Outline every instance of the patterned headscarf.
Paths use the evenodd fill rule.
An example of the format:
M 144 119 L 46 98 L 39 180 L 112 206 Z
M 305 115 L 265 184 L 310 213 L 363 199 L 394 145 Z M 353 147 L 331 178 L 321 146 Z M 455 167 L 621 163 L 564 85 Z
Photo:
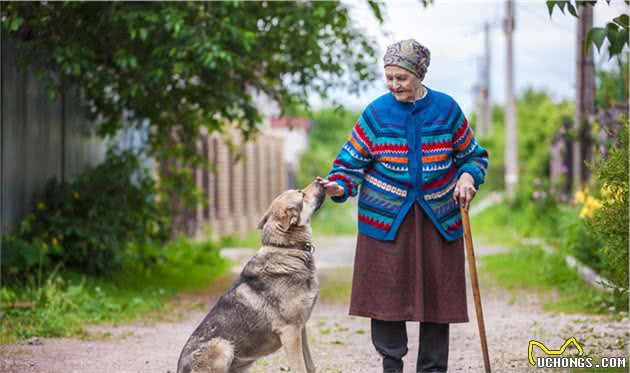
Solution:
M 383 59 L 384 61 L 384 67 L 391 65 L 398 66 L 407 70 L 413 73 L 421 80 L 423 80 L 430 62 L 430 51 L 414 39 L 408 39 L 389 45 Z

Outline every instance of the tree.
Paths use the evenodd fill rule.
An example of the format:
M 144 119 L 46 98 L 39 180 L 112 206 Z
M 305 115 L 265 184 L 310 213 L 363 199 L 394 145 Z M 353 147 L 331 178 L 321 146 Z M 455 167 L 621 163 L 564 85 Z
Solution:
M 113 135 L 124 127 L 140 127 L 146 119 L 152 124 L 146 153 L 164 159 L 177 159 L 198 164 L 205 161 L 194 150 L 200 129 L 206 127 L 210 132 L 220 130 L 228 123 L 236 123 L 247 139 L 256 132 L 261 116 L 251 97 L 255 91 L 264 93 L 284 107 L 286 103 L 306 102 L 308 89 L 325 97 L 332 88 L 345 88 L 352 92 L 360 91 L 378 72 L 373 41 L 350 23 L 348 9 L 338 2 L 258 2 L 227 1 L 219 2 L 1 2 L 0 9 L 2 30 L 21 41 L 20 61 L 24 65 L 35 65 L 46 80 L 50 97 L 54 98 L 63 86 L 72 85 L 82 88 L 88 101 L 92 118 L 101 135 Z M 383 3 L 369 1 L 374 14 L 382 24 Z
M 609 58 L 620 55 L 624 47 L 629 45 L 629 16 L 626 14 L 622 14 L 614 18 L 609 22 L 607 22 L 606 27 L 593 27 L 587 34 L 585 42 L 585 48 L 593 43 L 599 52 L 603 44 L 604 40 L 608 40 L 609 46 L 608 45 Z M 577 7 L 587 6 L 594 6 L 598 0 L 591 1 L 577 0 L 549 0 L 546 2 L 550 17 L 556 7 L 561 10 L 564 15 L 566 10 L 575 17 L 579 19 Z M 630 0 L 623 0 L 626 4 L 630 5 Z M 612 0 L 605 0 L 608 5 Z

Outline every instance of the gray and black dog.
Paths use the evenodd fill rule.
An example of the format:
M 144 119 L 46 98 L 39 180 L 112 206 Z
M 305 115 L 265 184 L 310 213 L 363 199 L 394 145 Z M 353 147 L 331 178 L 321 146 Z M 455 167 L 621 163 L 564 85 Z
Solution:
M 228 292 L 221 297 L 193 333 L 182 350 L 178 363 L 177 373 L 233 373 L 246 371 L 256 360 L 284 347 L 292 372 L 303 373 L 315 373 L 315 368 L 309 351 L 305 325 L 319 296 L 319 283 L 314 262 L 310 218 L 325 200 L 325 189 L 315 181 L 303 190 L 287 190 L 274 200 L 257 225 L 262 231 L 262 246 L 258 253 L 246 264 L 237 281 Z

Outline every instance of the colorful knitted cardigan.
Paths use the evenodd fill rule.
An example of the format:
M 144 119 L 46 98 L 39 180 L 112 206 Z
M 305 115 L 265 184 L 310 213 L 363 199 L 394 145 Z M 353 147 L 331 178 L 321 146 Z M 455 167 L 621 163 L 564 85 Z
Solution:
M 336 182 L 344 188 L 344 195 L 330 198 L 339 203 L 359 193 L 358 210 L 359 232 L 380 240 L 394 240 L 398 229 L 414 202 L 417 201 L 443 236 L 450 241 L 459 239 L 463 233 L 459 203 L 452 197 L 459 176 L 465 172 L 472 175 L 476 189 L 484 182 L 488 163 L 488 152 L 478 144 L 459 105 L 448 95 L 425 87 L 428 91 L 425 97 L 413 103 L 398 102 L 390 92 L 382 96 L 367 105 L 335 160 L 326 179 Z

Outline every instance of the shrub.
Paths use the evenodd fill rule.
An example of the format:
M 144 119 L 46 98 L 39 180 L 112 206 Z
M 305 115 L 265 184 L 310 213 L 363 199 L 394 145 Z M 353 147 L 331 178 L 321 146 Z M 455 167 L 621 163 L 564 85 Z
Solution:
M 167 237 L 167 215 L 162 207 L 156 203 L 156 192 L 155 183 L 146 170 L 142 169 L 138 159 L 132 152 L 111 150 L 103 164 L 82 170 L 72 182 L 60 182 L 54 179 L 48 183 L 41 199 L 36 201 L 30 213 L 25 216 L 18 233 L 3 238 L 2 263 L 2 274 L 4 280 L 24 279 L 36 269 L 60 263 L 85 273 L 102 274 L 121 266 L 132 244 L 135 251 L 141 251 L 153 241 L 162 243 Z M 147 256 L 135 255 L 146 260 L 151 260 Z
M 624 128 L 621 134 L 620 144 L 618 148 L 612 148 L 607 156 L 596 159 L 590 166 L 597 180 L 602 186 L 602 205 L 593 212 L 593 217 L 586 220 L 588 231 L 603 242 L 604 246 L 600 254 L 604 273 L 615 285 L 627 292 L 628 286 L 628 248 L 629 244 L 628 178 L 629 157 L 628 146 L 628 118 L 624 118 Z
M 560 241 L 560 248 L 565 252 L 572 255 L 580 261 L 598 272 L 601 272 L 602 266 L 600 255 L 600 251 L 603 244 L 598 238 L 593 236 L 588 230 L 584 220 L 579 217 L 579 211 L 574 208 L 566 208 L 561 210 L 559 235 Z

